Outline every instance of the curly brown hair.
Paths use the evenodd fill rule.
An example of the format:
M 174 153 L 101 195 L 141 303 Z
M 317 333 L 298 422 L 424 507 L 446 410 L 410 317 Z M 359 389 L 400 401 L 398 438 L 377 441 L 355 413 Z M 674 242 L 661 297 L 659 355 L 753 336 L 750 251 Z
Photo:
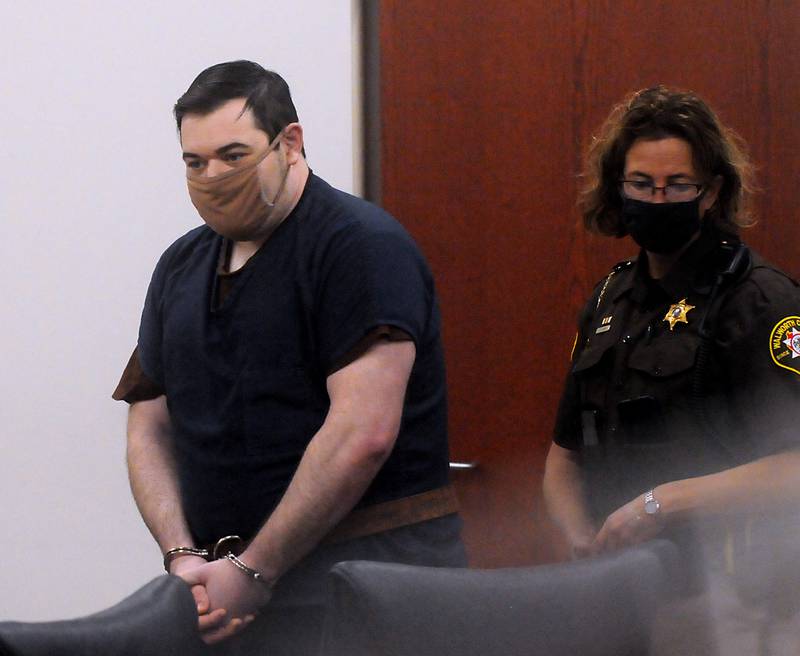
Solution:
M 719 175 L 723 180 L 716 202 L 705 215 L 720 229 L 733 233 L 754 223 L 748 204 L 749 196 L 754 189 L 753 169 L 743 141 L 731 130 L 723 126 L 709 106 L 694 93 L 671 89 L 660 85 L 632 93 L 623 103 L 615 106 L 589 147 L 582 176 L 585 182 L 578 201 L 587 230 L 620 237 L 627 234 L 621 219 L 622 200 L 618 183 L 623 173 L 628 150 L 637 139 L 682 138 L 692 147 L 694 165 L 703 183 L 708 184 Z

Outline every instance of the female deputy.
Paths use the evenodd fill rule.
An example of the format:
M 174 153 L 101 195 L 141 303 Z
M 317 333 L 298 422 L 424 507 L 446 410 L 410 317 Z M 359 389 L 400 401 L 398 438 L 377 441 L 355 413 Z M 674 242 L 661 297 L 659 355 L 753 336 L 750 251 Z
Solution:
M 630 235 L 642 250 L 634 261 L 620 263 L 600 282 L 580 315 L 579 330 L 546 464 L 544 491 L 549 510 L 578 558 L 642 542 L 659 535 L 676 539 L 690 563 L 717 559 L 721 570 L 734 571 L 734 555 L 752 543 L 752 516 L 795 511 L 800 492 L 800 293 L 797 283 L 744 246 L 736 235 L 749 221 L 744 206 L 751 168 L 732 134 L 698 96 L 658 86 L 637 93 L 613 110 L 589 151 L 581 207 L 586 228 L 612 237 Z

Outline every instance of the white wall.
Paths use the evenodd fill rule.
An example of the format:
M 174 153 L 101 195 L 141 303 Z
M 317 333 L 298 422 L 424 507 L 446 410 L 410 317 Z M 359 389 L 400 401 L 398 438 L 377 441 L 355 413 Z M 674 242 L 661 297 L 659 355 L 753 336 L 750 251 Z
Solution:
M 0 110 L 0 207 L 2 282 L 2 322 L 0 326 L 0 428 L 3 445 L 0 460 L 0 619 L 37 620 L 78 616 L 109 606 L 161 572 L 160 555 L 131 501 L 124 461 L 125 405 L 109 399 L 135 343 L 141 306 L 151 271 L 160 253 L 172 240 L 200 221 L 187 198 L 171 107 L 201 69 L 221 61 L 247 57 L 279 72 L 289 81 L 304 129 L 311 167 L 337 187 L 353 191 L 355 19 L 350 0 L 229 0 L 225 2 L 143 0 L 134 4 L 115 0 L 33 0 L 27 3 L 5 3 L 0 11 L 0 65 L 3 99 Z

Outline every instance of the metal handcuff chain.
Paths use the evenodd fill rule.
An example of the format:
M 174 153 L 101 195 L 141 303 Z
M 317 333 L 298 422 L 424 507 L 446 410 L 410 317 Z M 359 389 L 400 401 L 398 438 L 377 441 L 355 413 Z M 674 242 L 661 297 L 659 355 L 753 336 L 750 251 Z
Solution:
M 244 541 L 239 535 L 228 535 L 219 539 L 211 549 L 180 546 L 169 549 L 164 555 L 164 568 L 169 574 L 169 568 L 172 561 L 176 558 L 186 555 L 191 555 L 201 557 L 210 562 L 218 559 L 227 558 L 229 554 L 239 555 L 233 552 L 237 550 L 235 545 L 246 546 Z M 238 549 L 238 553 L 242 553 L 243 549 Z

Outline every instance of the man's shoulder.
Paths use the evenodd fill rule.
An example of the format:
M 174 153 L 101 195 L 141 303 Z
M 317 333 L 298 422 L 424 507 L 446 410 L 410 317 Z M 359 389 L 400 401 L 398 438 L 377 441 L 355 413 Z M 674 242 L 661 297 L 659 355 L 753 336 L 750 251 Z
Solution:
M 177 271 L 189 266 L 199 258 L 207 255 L 209 249 L 213 247 L 219 238 L 208 226 L 202 225 L 189 231 L 174 241 L 161 255 L 156 266 L 153 276 L 154 281 L 163 281 Z
M 161 256 L 160 261 L 167 264 L 173 265 L 190 257 L 200 249 L 206 249 L 217 239 L 217 235 L 208 226 L 202 225 L 194 228 L 172 242 L 172 244 L 165 250 Z
M 334 188 L 318 178 L 312 177 L 307 209 L 298 226 L 300 237 L 298 246 L 307 252 L 314 263 L 313 269 L 322 271 L 334 263 L 381 269 L 412 266 L 424 270 L 426 277 L 430 275 L 427 261 L 420 247 L 400 222 L 383 209 L 365 200 Z
M 190 230 L 173 241 L 169 247 L 165 250 L 164 255 L 169 254 L 172 256 L 189 252 L 199 247 L 214 241 L 217 236 L 207 225 L 200 225 Z
M 312 221 L 321 223 L 320 228 L 332 234 L 344 231 L 366 236 L 384 234 L 394 234 L 410 239 L 408 232 L 397 219 L 382 208 L 368 201 L 344 191 L 334 188 L 322 179 L 312 174 L 309 182 L 313 205 L 311 209 Z

